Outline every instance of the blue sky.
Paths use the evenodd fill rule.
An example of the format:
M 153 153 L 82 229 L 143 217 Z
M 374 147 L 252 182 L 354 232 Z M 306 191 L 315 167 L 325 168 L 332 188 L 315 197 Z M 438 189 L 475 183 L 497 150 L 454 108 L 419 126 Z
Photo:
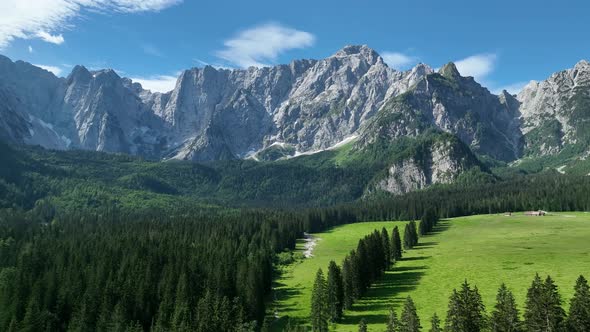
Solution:
M 586 1 L 472 1 L 411 0 L 389 1 L 260 1 L 124 0 L 0 0 L 0 53 L 16 60 L 21 59 L 47 68 L 62 76 L 67 76 L 73 65 L 82 64 L 92 69 L 113 68 L 121 75 L 134 78 L 153 90 L 168 90 L 180 70 L 207 64 L 232 68 L 283 63 L 299 58 L 321 58 L 329 56 L 347 44 L 367 44 L 381 54 L 391 66 L 405 69 L 420 61 L 436 68 L 449 61 L 456 61 L 462 74 L 473 76 L 493 91 L 507 87 L 513 92 L 530 80 L 542 80 L 555 71 L 573 67 L 578 60 L 590 58 L 589 22 L 590 4 Z

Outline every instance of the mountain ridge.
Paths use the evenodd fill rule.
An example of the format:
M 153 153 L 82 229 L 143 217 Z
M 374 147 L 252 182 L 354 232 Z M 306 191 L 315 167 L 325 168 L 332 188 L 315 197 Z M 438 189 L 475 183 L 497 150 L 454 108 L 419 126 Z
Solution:
M 287 64 L 268 67 L 227 70 L 208 66 L 184 70 L 179 76 L 174 89 L 165 93 L 151 92 L 129 78 L 121 77 L 112 69 L 91 71 L 78 64 L 66 78 L 59 78 L 44 70 L 22 61 L 14 61 L 0 56 L 0 119 L 1 139 L 17 144 L 39 145 L 52 149 L 79 149 L 133 154 L 156 160 L 179 159 L 199 162 L 230 159 L 272 160 L 316 153 L 353 141 L 355 151 L 361 151 L 371 145 L 396 145 L 401 138 L 417 138 L 432 130 L 452 134 L 477 155 L 507 162 L 562 154 L 586 155 L 590 144 L 587 123 L 590 118 L 590 64 L 583 59 L 572 68 L 553 74 L 545 81 L 529 83 L 517 96 L 504 91 L 496 95 L 470 77 L 462 76 L 453 62 L 447 63 L 437 71 L 422 63 L 406 71 L 398 71 L 389 67 L 377 52 L 365 45 L 348 45 L 323 60 L 294 60 Z M 470 162 L 460 167 L 455 162 L 473 158 L 458 156 L 456 160 L 445 160 L 452 175 L 434 179 L 452 179 L 475 164 Z M 404 168 L 417 169 L 410 159 L 389 167 L 391 177 L 406 173 Z M 432 165 L 422 163 L 415 176 L 422 179 L 433 172 Z M 435 160 L 447 154 L 437 151 Z

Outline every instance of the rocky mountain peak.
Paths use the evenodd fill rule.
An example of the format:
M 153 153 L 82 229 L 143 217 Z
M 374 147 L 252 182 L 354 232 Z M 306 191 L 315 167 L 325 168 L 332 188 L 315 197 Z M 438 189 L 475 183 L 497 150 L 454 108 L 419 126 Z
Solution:
M 338 58 L 354 56 L 356 57 L 360 57 L 364 59 L 371 64 L 375 64 L 379 62 L 384 62 L 380 56 L 377 52 L 366 45 L 347 45 L 332 56 Z
M 456 66 L 453 62 L 450 62 L 441 67 L 438 73 L 445 77 L 451 79 L 456 78 L 461 76 Z

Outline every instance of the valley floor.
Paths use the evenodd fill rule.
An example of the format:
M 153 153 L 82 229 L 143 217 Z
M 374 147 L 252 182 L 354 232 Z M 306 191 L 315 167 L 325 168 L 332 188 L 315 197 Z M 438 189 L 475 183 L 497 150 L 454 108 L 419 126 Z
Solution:
M 590 213 L 553 213 L 543 217 L 535 217 L 518 214 L 507 216 L 501 214 L 464 217 L 440 221 L 434 233 L 420 239 L 420 244 L 415 248 L 406 252 L 403 259 L 376 284 L 369 290 L 367 295 L 345 314 L 341 323 L 330 327 L 336 331 L 356 331 L 358 323 L 362 317 L 369 323 L 369 331 L 380 331 L 384 329 L 388 310 L 391 305 L 399 312 L 403 300 L 410 294 L 416 303 L 423 327 L 429 328 L 429 319 L 435 311 L 443 320 L 447 310 L 448 298 L 454 288 L 458 288 L 465 279 L 480 290 L 488 315 L 493 308 L 498 287 L 503 281 L 514 292 L 521 314 L 524 308 L 525 295 L 536 272 L 544 278 L 548 273 L 557 283 L 565 308 L 569 306 L 576 278 L 581 274 L 590 277 L 590 253 L 587 242 L 590 237 Z M 377 229 L 384 227 L 390 232 L 395 225 L 401 226 L 404 222 L 368 222 L 341 226 L 323 233 L 313 235 L 319 238 L 312 257 L 285 267 L 275 286 L 275 300 L 269 309 L 279 318 L 273 325 L 277 331 L 285 326 L 288 317 L 301 323 L 308 323 L 312 283 L 317 269 L 321 267 L 326 272 L 329 260 L 334 260 L 339 264 L 348 252 L 355 248 L 359 239 Z M 304 251 L 303 241 L 297 249 Z

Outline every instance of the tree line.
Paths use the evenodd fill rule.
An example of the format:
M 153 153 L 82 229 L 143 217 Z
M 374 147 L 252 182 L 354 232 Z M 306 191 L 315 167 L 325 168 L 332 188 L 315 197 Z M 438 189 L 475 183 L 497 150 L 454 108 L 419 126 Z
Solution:
M 311 315 L 312 331 L 323 332 L 328 330 L 329 322 L 337 322 L 342 318 L 343 310 L 351 309 L 354 302 L 362 297 L 370 286 L 382 276 L 385 271 L 391 269 L 396 263 L 402 259 L 403 249 L 410 250 L 418 243 L 419 239 L 417 223 L 412 220 L 404 225 L 403 248 L 398 225 L 391 230 L 391 237 L 385 227 L 380 231 L 376 229 L 370 234 L 359 240 L 356 250 L 352 250 L 344 259 L 340 268 L 334 261 L 329 262 L 327 280 L 321 267 L 317 272 L 312 290 Z M 419 224 L 420 235 L 425 235 L 433 231 L 438 221 L 437 215 L 431 210 L 426 210 Z
M 563 308 L 558 289 L 551 277 L 547 276 L 543 281 L 537 273 L 528 290 L 522 319 L 513 294 L 503 283 L 497 291 L 496 302 L 490 315 L 486 315 L 485 308 L 477 287 L 471 287 L 466 280 L 458 290 L 454 289 L 449 299 L 444 326 L 436 312 L 430 319 L 428 332 L 477 332 L 481 331 L 502 332 L 536 332 L 540 331 L 549 332 L 585 332 L 590 331 L 590 288 L 587 281 L 583 276 L 579 276 L 574 287 L 575 292 L 570 301 L 570 307 L 567 313 Z M 385 332 L 421 332 L 423 328 L 414 301 L 409 297 L 405 300 L 399 319 L 395 310 L 390 308 L 385 327 Z M 361 320 L 358 327 L 359 332 L 367 331 L 366 321 Z

